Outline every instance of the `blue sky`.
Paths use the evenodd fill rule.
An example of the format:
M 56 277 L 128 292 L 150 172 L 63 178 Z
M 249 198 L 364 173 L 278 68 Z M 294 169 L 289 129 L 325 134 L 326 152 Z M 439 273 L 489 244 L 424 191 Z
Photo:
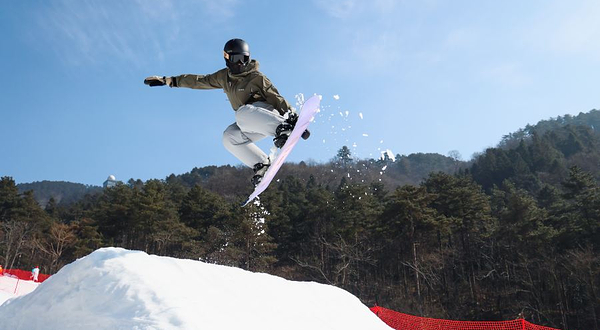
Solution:
M 228 39 L 236 37 L 249 41 L 253 58 L 260 60 L 262 70 L 293 105 L 299 92 L 307 96 L 317 93 L 323 96 L 322 110 L 312 126 L 312 138 L 300 144 L 290 157 L 292 161 L 329 161 L 340 147 L 347 144 L 358 158 L 377 158 L 382 150 L 390 149 L 396 154 L 459 151 L 464 159 L 495 145 L 504 135 L 540 120 L 600 108 L 600 19 L 600 1 L 456 1 L 330 0 L 284 1 L 200 0 L 196 1 L 154 0 L 34 0 L 30 1 L 5 1 L 0 4 L 0 26 L 4 40 L 0 46 L 0 176 L 12 176 L 18 183 L 46 180 L 59 180 L 99 185 L 112 173 L 120 180 L 161 178 L 207 165 L 240 164 L 221 144 L 222 132 L 235 118 L 223 92 L 146 87 L 142 82 L 147 75 L 209 74 L 223 68 L 222 47 Z M 269 140 L 260 144 L 267 149 Z

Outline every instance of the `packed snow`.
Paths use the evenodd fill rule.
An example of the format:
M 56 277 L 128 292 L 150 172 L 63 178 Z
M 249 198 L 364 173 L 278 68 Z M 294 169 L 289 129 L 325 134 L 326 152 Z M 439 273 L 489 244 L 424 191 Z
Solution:
M 295 282 L 271 275 L 246 271 L 236 268 L 204 263 L 199 261 L 155 256 L 119 248 L 103 248 L 64 267 L 29 294 L 7 300 L 0 308 L 1 326 L 6 329 L 234 329 L 256 330 L 263 329 L 332 329 L 380 330 L 391 329 L 355 297 L 344 290 L 331 286 L 310 282 Z
M 8 274 L 4 274 L 3 276 L 0 276 L 0 305 L 9 299 L 27 294 L 33 291 L 38 287 L 39 283 L 31 281 L 27 281 L 21 280 Z

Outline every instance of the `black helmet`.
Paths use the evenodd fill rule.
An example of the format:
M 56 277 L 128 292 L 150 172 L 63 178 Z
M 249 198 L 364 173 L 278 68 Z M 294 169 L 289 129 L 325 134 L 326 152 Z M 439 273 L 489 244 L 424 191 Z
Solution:
M 224 49 L 224 56 L 227 67 L 230 69 L 231 73 L 236 74 L 241 73 L 250 61 L 250 54 L 249 47 L 248 43 L 241 39 L 231 39 L 225 44 Z

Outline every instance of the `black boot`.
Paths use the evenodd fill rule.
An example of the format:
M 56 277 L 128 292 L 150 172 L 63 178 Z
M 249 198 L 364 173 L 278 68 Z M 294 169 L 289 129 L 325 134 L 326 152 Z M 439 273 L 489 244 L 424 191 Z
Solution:
M 253 166 L 254 175 L 251 179 L 252 184 L 256 187 L 259 184 L 267 170 L 270 165 L 270 161 L 268 159 L 267 163 L 258 163 Z
M 276 134 L 274 140 L 273 138 L 274 144 L 277 148 L 282 148 L 285 144 L 289 136 L 294 128 L 296 124 L 298 119 L 298 115 L 294 112 L 290 112 L 287 119 L 281 124 L 276 128 Z M 302 138 L 305 140 L 309 138 L 310 134 L 307 128 L 302 134 Z
M 274 139 L 273 138 L 274 144 L 277 148 L 282 148 L 285 144 L 294 127 L 294 126 L 287 122 L 283 122 L 283 123 L 279 125 L 276 129 L 276 133 Z
M 296 124 L 298 119 L 298 115 L 294 112 L 291 112 L 288 117 L 287 121 L 288 121 L 294 128 Z M 310 135 L 310 131 L 307 129 L 302 133 L 301 137 L 305 140 L 308 139 Z

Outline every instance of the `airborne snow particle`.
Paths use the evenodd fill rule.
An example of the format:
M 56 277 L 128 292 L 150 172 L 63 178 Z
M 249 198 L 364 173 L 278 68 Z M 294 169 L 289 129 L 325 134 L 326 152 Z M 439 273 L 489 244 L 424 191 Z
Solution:
M 335 100 L 339 100 L 340 99 L 339 95 L 335 94 L 337 95 L 333 95 L 333 97 Z
M 370 136 L 368 134 L 364 133 L 363 132 L 362 136 L 366 137 Z
M 389 156 L 393 163 L 394 162 L 395 162 L 396 159 L 394 153 L 389 149 L 387 149 L 388 156 Z
M 382 151 L 381 154 L 381 159 L 384 160 L 385 160 L 386 156 L 393 162 L 395 162 L 395 156 L 391 150 L 389 149 L 385 150 L 387 151 Z
M 359 114 L 359 115 L 361 119 L 363 119 L 363 115 L 361 111 Z

